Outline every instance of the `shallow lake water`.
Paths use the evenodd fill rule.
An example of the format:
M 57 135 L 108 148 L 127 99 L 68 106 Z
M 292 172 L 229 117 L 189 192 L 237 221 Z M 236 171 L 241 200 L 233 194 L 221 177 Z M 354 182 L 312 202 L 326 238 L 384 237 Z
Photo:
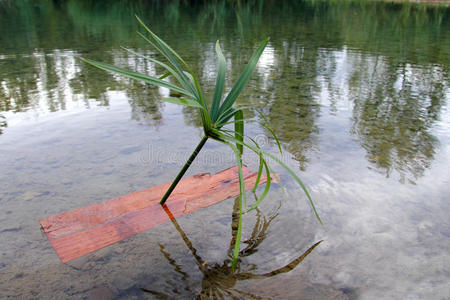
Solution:
M 450 11 L 448 7 L 356 1 L 260 1 L 200 3 L 193 1 L 64 1 L 0 1 L 0 299 L 11 299 L 283 299 L 450 299 L 450 112 L 448 106 L 450 95 Z M 136 13 L 188 61 L 199 76 L 207 94 L 212 96 L 217 66 L 214 45 L 219 38 L 228 63 L 227 87 L 228 91 L 258 43 L 268 36 L 272 37 L 238 104 L 254 108 L 245 110 L 246 132 L 267 150 L 277 154 L 277 146 L 254 109 L 262 110 L 278 135 L 284 152 L 279 157 L 301 177 L 310 191 L 324 224 L 319 225 L 302 191 L 285 171 L 273 163 L 274 171 L 280 174 L 281 185 L 275 184 L 258 211 L 244 216 L 243 248 L 250 247 L 233 275 L 229 258 L 234 200 L 230 199 L 152 229 L 63 265 L 38 225 L 41 218 L 171 181 L 201 138 L 202 130 L 197 111 L 160 101 L 170 92 L 99 71 L 79 61 L 81 56 L 152 74 L 163 74 L 157 66 L 127 53 L 120 45 L 156 58 L 155 53 L 137 36 Z M 235 165 L 233 153 L 220 144 L 209 140 L 187 174 L 214 173 Z M 290 265 L 316 242 L 323 240 L 299 265 Z M 258 158 L 246 153 L 243 160 L 252 170 L 258 169 Z

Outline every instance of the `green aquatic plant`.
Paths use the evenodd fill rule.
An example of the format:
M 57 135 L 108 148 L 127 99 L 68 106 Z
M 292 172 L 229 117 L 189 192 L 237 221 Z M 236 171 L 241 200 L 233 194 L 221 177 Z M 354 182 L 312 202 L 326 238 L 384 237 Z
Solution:
M 163 205 L 209 138 L 213 139 L 230 147 L 235 155 L 238 167 L 240 194 L 240 203 L 238 229 L 234 251 L 233 269 L 236 265 L 240 249 L 242 222 L 242 215 L 256 208 L 266 196 L 271 186 L 271 170 L 267 162 L 266 157 L 270 158 L 282 166 L 294 179 L 300 186 L 306 195 L 319 222 L 321 221 L 310 195 L 300 178 L 281 160 L 276 156 L 260 148 L 257 142 L 251 138 L 244 136 L 244 119 L 242 109 L 234 106 L 236 101 L 249 79 L 270 38 L 265 39 L 254 52 L 245 68 L 225 98 L 224 93 L 226 66 L 226 61 L 218 40 L 215 48 L 218 58 L 218 71 L 215 89 L 211 104 L 209 107 L 203 92 L 195 75 L 190 67 L 174 50 L 155 34 L 137 17 L 138 21 L 149 35 L 147 36 L 139 32 L 140 36 L 159 52 L 168 61 L 164 62 L 140 54 L 132 50 L 123 48 L 129 52 L 161 66 L 167 71 L 159 77 L 152 76 L 127 70 L 111 65 L 84 58 L 82 60 L 98 68 L 136 80 L 140 80 L 153 85 L 167 88 L 181 97 L 175 97 L 163 98 L 163 100 L 172 103 L 197 108 L 200 113 L 204 131 L 204 135 L 200 142 L 170 186 L 159 203 Z M 252 191 L 255 191 L 260 182 L 264 170 L 266 174 L 266 181 L 264 190 L 254 204 L 248 206 L 246 202 L 246 191 L 242 169 L 242 155 L 245 147 L 259 155 L 259 167 L 256 181 Z M 265 122 L 265 126 L 273 136 L 281 153 L 281 146 L 275 134 L 269 125 L 265 117 L 260 113 L 261 117 Z M 226 126 L 234 123 L 234 130 Z M 170 78 L 174 83 L 163 79 Z

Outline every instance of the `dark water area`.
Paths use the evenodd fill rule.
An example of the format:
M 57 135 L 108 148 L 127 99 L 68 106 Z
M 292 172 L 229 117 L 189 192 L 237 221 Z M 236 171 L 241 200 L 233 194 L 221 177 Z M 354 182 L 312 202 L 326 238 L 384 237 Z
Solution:
M 0 1 L 0 299 L 216 299 L 449 299 L 450 227 L 450 113 L 447 105 L 450 97 L 450 10 L 449 6 L 365 1 L 70 1 Z M 40 228 L 38 219 L 164 183 L 173 179 L 202 136 L 201 120 L 196 110 L 163 102 L 169 91 L 107 73 L 82 63 L 80 56 L 159 76 L 165 72 L 159 66 L 128 53 L 121 46 L 161 60 L 138 34 L 137 14 L 186 60 L 198 76 L 207 96 L 211 98 L 216 80 L 217 62 L 214 46 L 219 39 L 227 62 L 226 91 L 230 90 L 255 48 L 266 36 L 271 38 L 253 75 L 237 104 L 245 107 L 246 133 L 274 154 L 278 148 L 255 109 L 263 111 L 280 139 L 284 153 L 279 157 L 305 181 L 325 225 L 318 224 L 302 192 L 286 172 L 277 168 L 282 185 L 275 185 L 259 210 L 244 217 L 243 248 L 247 249 L 235 274 L 229 269 L 234 200 L 230 199 L 160 226 L 66 264 L 61 263 Z M 188 173 L 218 172 L 235 164 L 233 153 L 218 143 L 208 142 Z M 243 160 L 252 170 L 258 169 L 258 158 L 246 153 Z M 320 239 L 321 243 L 306 256 L 301 256 Z

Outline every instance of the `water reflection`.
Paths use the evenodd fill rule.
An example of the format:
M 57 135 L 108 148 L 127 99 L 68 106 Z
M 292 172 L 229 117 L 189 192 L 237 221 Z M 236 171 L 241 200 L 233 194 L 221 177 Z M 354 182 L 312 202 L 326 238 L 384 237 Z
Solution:
M 4 116 L 0 114 L 0 134 L 4 133 L 3 132 L 3 129 L 1 128 L 7 127 L 7 123 Z
M 307 48 L 295 41 L 282 41 L 281 45 L 277 45 L 276 58 L 270 61 L 278 62 L 271 72 L 270 82 L 268 87 L 264 79 L 258 84 L 261 86 L 266 86 L 266 89 L 261 87 L 262 91 L 267 90 L 265 94 L 259 101 L 259 105 L 264 106 L 263 101 L 270 99 L 269 105 L 263 108 L 266 112 L 268 118 L 279 138 L 287 149 L 299 163 L 299 167 L 302 171 L 306 168 L 308 153 L 312 150 L 318 148 L 318 139 L 319 129 L 317 123 L 320 113 L 321 108 L 316 95 L 320 92 L 319 83 L 316 78 L 319 70 L 317 67 L 318 63 L 318 49 L 314 48 Z M 258 105 L 256 102 L 252 105 Z
M 250 83 L 239 103 L 263 110 L 286 148 L 299 163 L 299 169 L 306 170 L 311 151 L 319 149 L 320 119 L 327 105 L 331 114 L 335 114 L 348 99 L 353 103 L 352 130 L 367 153 L 367 158 L 375 168 L 388 175 L 394 170 L 402 174 L 404 180 L 416 180 L 431 162 L 439 144 L 430 131 L 448 97 L 449 59 L 449 8 L 378 3 L 334 2 L 303 0 L 278 3 L 271 1 L 221 1 L 203 4 L 192 1 L 112 1 L 50 1 L 31 4 L 26 1 L 3 2 L 0 6 L 0 109 L 7 120 L 13 114 L 32 110 L 43 114 L 82 105 L 88 108 L 95 98 L 95 105 L 106 106 L 110 105 L 110 91 L 123 91 L 128 96 L 133 119 L 157 127 L 162 121 L 160 95 L 166 92 L 94 69 L 77 60 L 80 55 L 151 74 L 160 74 L 160 70 L 152 64 L 122 51 L 118 46 L 125 45 L 144 55 L 155 55 L 133 32 L 139 28 L 132 15 L 138 13 L 176 49 L 180 49 L 210 94 L 215 82 L 216 60 L 214 41 L 220 38 L 227 59 L 229 76 L 226 88 L 230 89 L 257 42 L 268 36 L 272 38 Z M 183 109 L 186 124 L 196 126 L 201 124 L 195 109 Z M 248 110 L 245 115 L 256 120 L 258 115 Z
M 129 103 L 131 107 L 131 118 L 143 124 L 153 126 L 157 126 L 161 125 L 162 121 L 162 117 L 161 110 L 163 104 L 159 97 L 161 97 L 156 88 L 146 85 L 141 85 L 135 84 L 131 88 L 127 89 L 126 93 L 129 98 Z
M 278 211 L 281 205 L 268 217 L 262 214 L 260 210 L 256 208 L 256 221 L 252 231 L 251 237 L 247 240 L 242 242 L 248 245 L 240 251 L 240 258 L 234 271 L 232 269 L 232 260 L 234 247 L 238 228 L 239 208 L 239 196 L 234 202 L 231 227 L 232 231 L 232 237 L 227 252 L 228 258 L 220 264 L 216 263 L 210 264 L 203 260 L 197 253 L 197 251 L 168 208 L 163 206 L 165 211 L 194 258 L 198 268 L 203 276 L 200 292 L 194 291 L 190 288 L 188 280 L 189 275 L 182 270 L 182 266 L 177 263 L 165 249 L 163 245 L 159 244 L 161 253 L 167 261 L 181 277 L 181 281 L 187 286 L 183 288 L 197 299 L 224 299 L 227 295 L 233 299 L 244 297 L 255 299 L 261 299 L 261 297 L 245 291 L 235 288 L 237 282 L 245 280 L 267 278 L 289 272 L 296 268 L 322 241 L 317 242 L 299 256 L 286 265 L 273 271 L 262 274 L 256 274 L 249 272 L 257 269 L 257 265 L 251 265 L 247 266 L 246 270 L 241 269 L 241 262 L 242 258 L 248 257 L 257 252 L 259 247 L 266 237 L 268 229 L 271 223 L 278 215 Z M 172 295 L 168 295 L 162 292 L 146 288 L 141 288 L 141 290 L 159 297 L 170 299 Z
M 24 111 L 31 107 L 39 107 L 38 101 L 34 100 L 34 95 L 36 94 L 32 92 L 37 90 L 38 82 L 38 67 L 39 65 L 34 56 L 21 57 L 18 55 L 12 55 L 1 58 L 0 62 L 0 67 L 2 70 L 2 75 L 0 87 L 0 107 L 2 111 L 8 111 L 19 112 Z
M 395 168 L 401 176 L 402 183 L 408 179 L 413 182 L 424 173 L 425 169 L 429 167 L 436 152 L 436 148 L 439 144 L 438 140 L 431 134 L 431 129 L 436 121 L 439 120 L 441 110 L 446 101 L 445 89 L 441 88 L 445 80 L 445 75 L 439 67 L 423 68 L 409 64 L 402 64 L 395 67 L 386 63 L 383 58 L 368 58 L 364 68 L 357 68 L 352 75 L 352 84 L 350 93 L 354 103 L 352 132 L 358 135 L 360 144 L 367 152 L 367 159 L 388 176 Z M 361 82 L 365 82 L 371 88 L 361 89 Z M 382 71 L 387 68 L 392 69 L 387 72 Z

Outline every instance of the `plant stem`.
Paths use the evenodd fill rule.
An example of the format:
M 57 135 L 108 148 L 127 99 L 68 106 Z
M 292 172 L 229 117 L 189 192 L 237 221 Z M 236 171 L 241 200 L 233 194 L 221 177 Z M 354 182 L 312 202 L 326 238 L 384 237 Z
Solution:
M 200 142 L 185 164 L 182 169 L 176 177 L 169 188 L 164 195 L 160 202 L 161 205 L 163 205 L 183 176 L 191 164 L 206 142 L 208 138 L 209 137 L 205 135 Z

